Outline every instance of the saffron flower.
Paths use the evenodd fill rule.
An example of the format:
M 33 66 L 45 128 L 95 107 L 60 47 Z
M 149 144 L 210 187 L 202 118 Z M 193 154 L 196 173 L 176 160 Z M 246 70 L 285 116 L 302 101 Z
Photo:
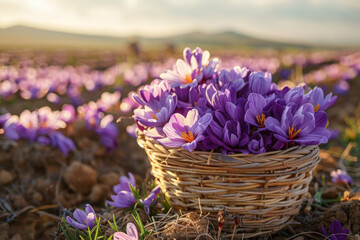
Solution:
M 259 132 L 256 132 L 253 136 L 253 138 L 249 141 L 248 145 L 248 149 L 250 153 L 257 154 L 263 153 L 266 152 L 265 144 L 263 138 Z
M 322 143 L 326 143 L 331 133 L 326 129 L 322 127 L 317 127 L 315 123 L 314 109 L 313 104 L 307 103 L 297 108 L 291 104 L 287 105 L 284 110 L 281 117 L 281 121 L 278 120 L 272 117 L 268 117 L 265 121 L 265 127 L 269 130 L 275 133 L 274 136 L 279 140 L 283 142 L 295 142 L 301 145 L 316 145 Z
M 120 191 L 115 195 L 111 195 L 111 199 L 114 201 L 107 201 L 108 204 L 112 206 L 122 208 L 126 208 L 133 207 L 137 201 L 137 200 L 133 194 L 132 192 L 126 191 Z
M 118 232 L 114 233 L 114 237 L 113 235 L 114 240 L 138 240 L 138 231 L 134 223 L 128 223 L 126 227 L 126 234 L 122 232 Z
M 115 195 L 111 195 L 112 202 L 110 201 L 106 201 L 109 205 L 121 208 L 128 208 L 134 206 L 137 201 L 137 200 L 134 195 L 130 188 L 130 184 L 134 188 L 136 184 L 135 178 L 132 173 L 129 172 L 129 177 L 123 176 L 122 175 L 119 179 L 120 183 L 119 184 L 114 186 L 113 189 Z
M 207 134 L 203 144 L 204 148 L 208 150 L 212 149 L 216 149 L 220 147 L 223 154 L 238 152 L 248 153 L 245 146 L 249 141 L 249 133 L 250 129 L 248 124 L 243 120 L 244 110 L 241 103 L 237 106 L 231 102 L 227 102 L 225 106 L 225 111 L 221 112 L 218 110 L 213 113 L 213 120 L 210 124 L 206 132 Z
M 163 126 L 167 122 L 174 111 L 176 107 L 177 101 L 177 96 L 174 94 L 170 94 L 164 91 L 162 95 L 156 98 L 152 95 L 150 95 L 149 99 L 142 108 L 140 107 L 134 110 L 134 119 L 141 124 L 146 127 L 156 127 Z
M 272 79 L 271 77 L 271 73 L 267 72 L 264 74 L 261 72 L 252 72 L 249 77 L 249 86 L 250 92 L 255 93 L 257 93 L 263 95 L 267 94 L 269 92 Z
M 96 222 L 96 217 L 95 219 L 96 214 L 94 210 L 91 205 L 87 204 L 86 203 L 85 211 L 84 211 L 80 209 L 76 209 L 73 214 L 74 219 L 69 216 L 66 217 L 67 222 L 74 227 L 81 230 L 90 228 L 90 230 L 94 227 Z
M 314 112 L 323 111 L 327 110 L 326 109 L 334 104 L 337 98 L 336 96 L 332 97 L 332 93 L 329 93 L 324 99 L 324 93 L 322 89 L 318 87 L 316 87 L 307 94 L 310 96 L 310 100 L 309 101 L 314 107 Z
M 239 91 L 245 87 L 244 74 L 248 69 L 244 68 L 241 69 L 241 68 L 237 66 L 228 71 L 224 69 L 220 72 L 219 77 L 219 81 L 218 79 L 220 89 L 228 89 L 232 88 L 237 92 Z
M 190 152 L 194 150 L 199 142 L 204 139 L 203 133 L 212 120 L 212 116 L 210 113 L 206 113 L 204 116 L 200 117 L 198 110 L 192 109 L 187 113 L 186 117 L 180 114 L 176 113 L 172 115 L 168 123 L 164 126 L 163 130 L 167 137 L 162 139 L 157 140 L 162 144 L 168 147 L 181 147 L 190 151 Z
M 201 79 L 202 79 L 202 74 L 198 74 L 196 70 L 197 66 L 198 68 L 197 62 L 193 61 L 190 64 L 181 59 L 177 59 L 175 67 L 175 70 L 169 70 L 164 73 L 160 74 L 160 78 L 169 82 L 172 88 L 173 87 L 178 87 L 182 88 L 191 87 L 196 87 Z
M 334 171 L 334 170 L 330 173 L 331 179 L 332 182 L 337 183 L 344 183 L 350 185 L 351 185 L 353 181 L 351 177 L 345 172 L 340 169 L 336 170 L 338 171 Z
M 246 122 L 259 128 L 265 128 L 266 113 L 264 111 L 265 106 L 266 108 L 267 102 L 266 100 L 262 95 L 254 93 L 251 93 L 248 97 L 248 101 L 246 107 L 247 109 L 244 117 Z
M 350 230 L 349 228 L 345 229 L 344 229 L 339 221 L 335 219 L 331 224 L 330 227 L 330 232 L 329 234 L 323 225 L 321 229 L 322 231 L 322 232 L 327 239 L 334 240 L 346 240 L 349 234 Z
M 133 187 L 137 186 L 136 185 L 136 181 L 134 175 L 130 172 L 128 173 L 129 177 L 123 176 L 122 175 L 119 179 L 119 184 L 118 184 L 113 187 L 113 191 L 116 193 L 118 193 L 122 191 L 126 191 L 131 192 L 131 190 L 129 184 Z
M 141 200 L 141 202 L 144 206 L 145 211 L 149 216 L 150 212 L 150 206 L 151 206 L 155 205 L 158 195 L 159 194 L 161 190 L 159 186 L 157 186 L 152 190 L 148 196 L 148 197 L 143 200 Z
M 117 148 L 118 142 L 118 129 L 116 125 L 113 121 L 113 116 L 109 114 L 109 115 L 104 116 L 101 120 L 99 118 L 99 122 L 95 127 L 95 132 L 100 136 L 100 140 L 103 145 L 109 151 L 110 151 Z

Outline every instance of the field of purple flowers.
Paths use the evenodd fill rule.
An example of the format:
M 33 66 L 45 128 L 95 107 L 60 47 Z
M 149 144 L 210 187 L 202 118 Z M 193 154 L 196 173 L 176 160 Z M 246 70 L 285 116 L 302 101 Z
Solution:
M 211 224 L 206 217 L 195 213 L 179 213 L 172 210 L 167 198 L 154 183 L 145 152 L 137 145 L 135 133 L 138 127 L 132 118 L 133 111 L 144 104 L 144 95 L 137 96 L 138 89 L 147 90 L 151 80 L 162 77 L 175 78 L 170 71 L 165 73 L 166 68 L 176 71 L 175 62 L 182 53 L 141 53 L 137 55 L 130 53 L 94 51 L 70 52 L 20 51 L 0 51 L 0 239 L 135 239 L 217 239 L 221 234 L 221 220 L 218 226 Z M 219 51 L 210 53 L 215 57 L 206 66 L 203 74 L 212 74 L 212 66 L 229 69 L 235 66 L 265 73 L 264 78 L 270 77 L 279 86 L 293 88 L 299 85 L 313 90 L 321 101 L 313 103 L 315 112 L 334 104 L 328 111 L 328 121 L 316 121 L 323 129 L 328 128 L 329 142 L 321 147 L 321 162 L 313 173 L 314 177 L 299 214 L 292 223 L 277 233 L 257 239 L 360 239 L 360 93 L 360 52 L 341 51 L 263 52 L 242 52 L 232 53 Z M 155 114 L 149 122 L 147 115 L 139 110 L 135 114 L 135 119 L 142 124 L 156 127 L 164 113 Z M 244 143 L 243 152 L 259 153 L 262 147 Z M 255 125 L 260 128 L 265 126 L 265 119 L 256 119 L 257 111 L 255 106 L 253 115 Z M 241 88 L 244 82 L 224 83 L 223 88 Z M 266 100 L 262 97 L 252 95 L 253 103 L 264 102 L 264 108 Z M 293 128 L 290 141 L 300 132 Z M 194 136 L 189 134 L 184 137 L 194 140 Z M 233 149 L 224 147 L 225 154 Z M 194 84 L 193 77 L 187 84 Z M 234 218 L 234 226 L 240 221 Z M 190 151 L 196 146 L 187 146 Z M 260 94 L 264 89 L 256 89 Z M 271 125 L 276 128 L 275 120 Z M 226 212 L 220 216 L 226 218 Z M 331 97 L 330 92 L 338 97 Z M 212 121 L 204 118 L 203 122 Z M 164 145 L 168 144 L 164 138 Z

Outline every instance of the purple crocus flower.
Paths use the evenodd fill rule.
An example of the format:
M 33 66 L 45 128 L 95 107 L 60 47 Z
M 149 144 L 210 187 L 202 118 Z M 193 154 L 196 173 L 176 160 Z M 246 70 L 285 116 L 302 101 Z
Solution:
M 337 98 L 336 96 L 332 97 L 332 93 L 329 93 L 324 99 L 324 93 L 322 89 L 318 87 L 315 87 L 315 88 L 307 94 L 310 96 L 309 103 L 313 104 L 314 108 L 314 112 L 323 111 L 327 110 L 326 109 L 334 104 Z
M 138 240 L 138 231 L 134 223 L 128 223 L 126 227 L 126 234 L 122 232 L 115 232 L 113 237 L 114 239 L 115 240 Z
M 248 148 L 249 152 L 254 154 L 258 154 L 266 152 L 266 150 L 263 138 L 259 132 L 255 132 L 250 140 L 248 144 Z
M 192 109 L 187 113 L 186 117 L 180 114 L 176 113 L 172 115 L 168 123 L 164 126 L 163 130 L 166 135 L 166 138 L 160 139 L 158 141 L 165 146 L 170 147 L 181 147 L 190 151 L 190 152 L 194 150 L 199 142 L 203 140 L 204 138 L 203 134 L 206 129 L 212 120 L 212 115 L 209 113 L 207 113 L 203 116 L 201 118 L 197 109 Z
M 46 97 L 48 101 L 55 104 L 59 104 L 61 100 L 60 98 L 57 94 L 50 92 L 52 93 L 48 93 Z
M 136 185 L 136 181 L 135 178 L 133 174 L 129 172 L 129 174 L 128 172 L 129 177 L 123 176 L 120 177 L 119 180 L 120 183 L 119 184 L 114 186 L 113 189 L 114 193 L 116 193 L 116 194 L 122 191 L 126 191 L 131 192 L 131 190 L 129 184 L 133 187 L 137 186 Z
M 106 111 L 112 107 L 117 103 L 119 102 L 121 95 L 121 93 L 117 91 L 117 92 L 112 93 L 106 92 L 102 93 L 101 98 L 97 103 L 98 107 L 103 111 Z
M 240 152 L 247 153 L 247 150 L 243 149 L 249 140 L 249 125 L 240 119 L 244 116 L 243 109 L 234 105 L 234 104 L 230 102 L 226 104 L 226 114 L 219 111 L 214 111 L 214 120 L 210 124 L 207 130 L 207 135 L 202 145 L 206 150 L 215 149 L 221 146 L 222 150 L 223 155 L 224 154 L 236 152 Z
M 350 87 L 349 83 L 345 80 L 340 80 L 334 87 L 334 92 L 337 94 L 341 95 L 345 95 L 349 92 L 350 88 Z
M 63 104 L 62 110 L 60 114 L 60 119 L 67 124 L 69 124 L 73 122 L 75 120 L 76 116 L 75 108 L 71 105 L 65 104 L 64 106 Z
M 249 88 L 250 92 L 255 93 L 262 94 L 260 95 L 265 95 L 269 92 L 272 79 L 271 77 L 271 73 L 267 72 L 264 74 L 261 72 L 252 72 L 249 77 Z
M 133 138 L 134 138 L 138 137 L 136 136 L 136 132 L 138 128 L 137 124 L 135 122 L 134 124 L 128 125 L 126 128 L 126 130 L 129 136 Z
M 332 182 L 337 183 L 343 183 L 351 185 L 353 181 L 351 177 L 345 172 L 339 169 L 336 171 L 332 171 L 330 174 L 332 178 L 331 179 Z
M 49 138 L 50 138 L 52 147 L 58 147 L 63 154 L 66 155 L 70 152 L 70 151 L 75 149 L 75 146 L 73 142 L 70 138 L 65 137 L 61 132 L 54 132 L 48 134 Z
M 198 106 L 198 101 L 201 95 L 197 87 L 192 87 L 184 89 L 184 88 L 177 87 L 173 89 L 174 92 L 177 96 L 178 97 L 177 108 L 185 108 L 189 107 L 193 108 Z
M 196 61 L 191 61 L 191 65 L 183 60 L 179 59 L 176 62 L 175 67 L 174 65 L 175 70 L 169 70 L 161 74 L 160 73 L 160 78 L 169 82 L 172 88 L 173 87 L 178 87 L 182 88 L 191 87 L 196 87 L 201 79 L 202 79 L 203 75 L 200 71 L 200 73 L 195 69 L 199 66 L 198 65 Z
M 254 93 L 251 93 L 248 97 L 248 101 L 245 107 L 247 109 L 244 118 L 246 122 L 259 128 L 264 128 L 265 126 L 266 115 L 264 111 L 265 106 L 266 108 L 267 102 L 266 100 L 262 95 Z
M 96 222 L 96 217 L 95 219 L 96 214 L 94 210 L 91 205 L 87 204 L 86 203 L 85 211 L 78 209 L 75 210 L 73 214 L 74 219 L 69 216 L 66 217 L 67 222 L 77 229 L 86 229 L 90 228 L 90 230 L 94 227 Z
M 9 113 L 5 113 L 7 114 L 0 115 L 0 128 L 2 128 L 7 121 L 11 116 L 11 114 Z
M 162 126 L 167 123 L 170 117 L 174 111 L 176 107 L 177 101 L 177 96 L 174 94 L 170 94 L 165 91 L 162 95 L 156 98 L 151 95 L 148 101 L 144 106 L 145 107 L 139 108 L 134 110 L 134 117 L 136 121 L 146 127 L 157 127 Z
M 156 203 L 157 197 L 161 190 L 159 186 L 157 186 L 152 190 L 148 196 L 148 197 L 141 201 L 144 206 L 145 211 L 149 216 L 150 212 L 150 206 L 152 206 Z
M 286 104 L 293 103 L 294 103 L 299 106 L 304 104 L 305 103 L 309 102 L 310 95 L 305 95 L 304 90 L 305 89 L 301 86 L 297 86 L 290 90 L 286 92 L 286 93 L 283 98 L 284 98 Z
M 231 88 L 236 92 L 240 91 L 243 87 L 244 89 L 245 83 L 243 77 L 243 71 L 246 71 L 246 68 L 242 69 L 239 68 L 241 67 L 234 67 L 236 68 L 232 68 L 228 73 L 228 71 L 224 69 L 221 72 L 220 71 L 218 83 L 219 82 L 220 89 L 229 89 Z
M 118 130 L 117 126 L 113 121 L 113 116 L 109 114 L 105 116 L 101 119 L 99 124 L 95 126 L 95 132 L 100 136 L 100 140 L 107 150 L 110 151 L 114 149 L 118 146 Z
M 326 143 L 330 135 L 329 131 L 323 127 L 316 127 L 316 120 L 314 114 L 314 108 L 312 104 L 307 103 L 296 109 L 292 103 L 286 106 L 283 112 L 281 117 L 281 121 L 272 117 L 266 118 L 265 123 L 265 127 L 270 131 L 274 132 L 274 136 L 278 139 L 283 142 L 295 142 L 301 145 L 316 145 L 322 143 Z
M 112 203 L 111 201 L 107 201 L 108 204 L 115 207 L 124 208 L 129 208 L 134 206 L 137 201 L 137 200 L 133 194 L 132 192 L 126 191 L 120 191 L 115 195 L 111 195 Z
M 203 66 L 208 64 L 210 57 L 210 53 L 207 51 L 205 50 L 204 52 L 201 48 L 197 47 L 192 51 L 190 48 L 185 48 L 183 52 L 183 56 L 185 61 L 189 64 L 196 65 L 199 67 Z
M 137 200 L 132 192 L 130 188 L 130 184 L 134 188 L 136 184 L 135 178 L 132 173 L 129 172 L 129 177 L 123 176 L 122 175 L 119 179 L 120 183 L 119 184 L 114 186 L 113 189 L 115 195 L 111 195 L 113 202 L 109 201 L 106 202 L 110 205 L 121 208 L 128 208 L 134 206 L 134 205 L 137 201 Z
M 120 110 L 125 113 L 127 113 L 131 111 L 141 105 L 136 101 L 133 99 L 133 95 L 134 95 L 137 93 L 132 91 L 133 92 L 129 92 L 128 96 L 122 100 L 121 104 L 120 105 Z
M 4 125 L 3 127 L 4 131 L 4 134 L 8 139 L 13 140 L 15 141 L 20 139 L 22 136 L 22 132 L 23 134 L 26 130 L 22 125 L 16 122 L 7 121 Z
M 225 109 L 225 106 L 227 102 L 235 102 L 236 95 L 235 97 L 236 92 L 226 89 L 223 91 L 216 89 L 217 88 L 213 85 L 215 84 L 209 84 L 206 88 L 205 92 L 204 94 L 208 103 L 208 104 L 212 109 L 221 111 Z
M 150 85 L 146 85 L 141 88 L 140 87 L 139 94 L 132 94 L 128 96 L 132 96 L 135 101 L 139 104 L 143 106 L 150 100 L 150 97 L 157 99 L 166 92 L 169 93 L 170 91 L 170 86 L 168 82 L 169 81 L 164 81 L 157 79 L 156 79 L 152 81 Z
M 345 229 L 344 229 L 339 221 L 335 219 L 331 224 L 330 227 L 330 235 L 327 231 L 323 225 L 321 229 L 322 231 L 322 232 L 327 239 L 334 240 L 346 240 L 349 234 L 350 230 L 349 228 Z

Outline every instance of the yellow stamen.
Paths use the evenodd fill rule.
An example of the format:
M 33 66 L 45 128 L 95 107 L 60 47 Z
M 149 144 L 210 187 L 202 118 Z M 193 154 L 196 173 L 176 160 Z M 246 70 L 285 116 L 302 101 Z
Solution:
M 288 132 L 289 140 L 291 140 L 295 138 L 301 131 L 301 129 L 298 129 L 298 130 L 292 126 L 290 128 L 289 126 Z
M 314 112 L 318 112 L 319 108 L 320 108 L 320 104 L 316 104 L 318 105 L 314 106 Z
M 259 125 L 263 128 L 265 127 L 265 120 L 266 118 L 264 114 L 260 114 L 262 115 L 257 115 L 256 118 Z
M 193 80 L 190 74 L 186 74 L 184 79 L 184 83 L 189 84 L 190 82 L 191 84 Z
M 191 131 L 185 132 L 187 131 L 183 132 L 182 131 L 181 136 L 185 141 L 190 143 L 190 142 L 194 141 L 194 138 L 195 140 L 193 133 Z

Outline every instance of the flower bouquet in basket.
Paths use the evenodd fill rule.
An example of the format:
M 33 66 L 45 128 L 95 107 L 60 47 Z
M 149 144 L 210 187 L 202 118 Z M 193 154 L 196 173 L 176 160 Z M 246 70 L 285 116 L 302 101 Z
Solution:
M 326 129 L 327 117 L 325 110 L 335 102 L 336 98 L 331 95 L 324 96 L 323 90 L 316 87 L 311 90 L 302 86 L 278 89 L 269 72 L 256 72 L 237 66 L 230 69 L 219 69 L 220 60 L 216 58 L 210 59 L 209 51 L 202 51 L 199 47 L 192 51 L 187 47 L 184 51 L 184 59 L 178 59 L 172 70 L 168 70 L 161 74 L 160 78 L 141 88 L 133 99 L 141 105 L 134 111 L 134 119 L 138 126 L 138 143 L 146 151 L 158 184 L 168 197 L 173 207 L 178 210 L 208 213 L 210 219 L 217 223 L 219 212 L 227 212 L 219 216 L 223 232 L 227 232 L 231 235 L 249 237 L 272 232 L 280 229 L 292 220 L 299 210 L 305 193 L 312 178 L 312 171 L 319 161 L 319 151 L 317 145 L 327 142 L 331 132 Z

